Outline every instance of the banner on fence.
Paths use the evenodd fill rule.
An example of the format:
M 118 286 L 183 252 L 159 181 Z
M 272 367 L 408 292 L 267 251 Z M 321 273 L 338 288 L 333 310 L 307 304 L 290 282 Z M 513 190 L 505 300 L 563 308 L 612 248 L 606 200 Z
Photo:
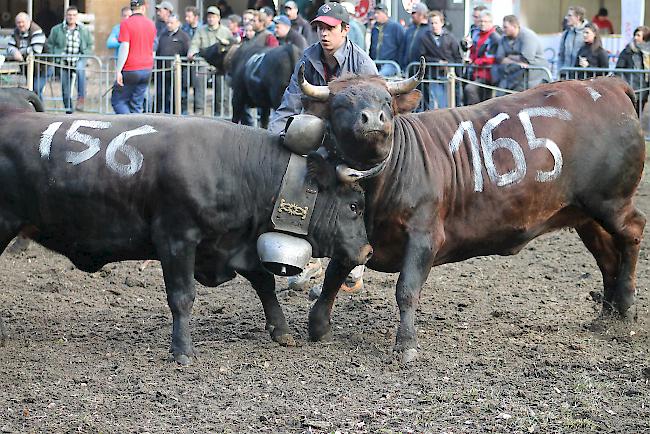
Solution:
M 634 31 L 635 28 L 643 24 L 645 13 L 644 9 L 645 7 L 644 0 L 621 0 L 621 32 L 624 40 L 628 41 L 632 40 Z

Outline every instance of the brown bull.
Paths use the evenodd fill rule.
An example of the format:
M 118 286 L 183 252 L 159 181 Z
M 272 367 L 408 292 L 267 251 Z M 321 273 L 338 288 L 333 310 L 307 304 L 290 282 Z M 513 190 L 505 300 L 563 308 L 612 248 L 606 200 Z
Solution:
M 547 84 L 520 94 L 497 98 L 472 107 L 394 115 L 412 109 L 420 96 L 410 86 L 393 97 L 382 78 L 366 77 L 333 81 L 328 88 L 303 83 L 303 91 L 313 98 L 306 102 L 309 110 L 329 119 L 330 131 L 327 147 L 359 170 L 384 162 L 385 168 L 377 177 L 363 181 L 367 197 L 366 225 L 375 254 L 367 266 L 374 270 L 399 274 L 396 297 L 401 317 L 395 346 L 407 362 L 417 355 L 415 316 L 422 286 L 433 266 L 483 255 L 511 255 L 520 251 L 529 241 L 546 232 L 572 226 L 596 260 L 603 276 L 604 292 L 603 313 L 625 314 L 635 299 L 635 269 L 646 219 L 632 201 L 643 172 L 645 148 L 631 88 L 616 77 Z M 338 289 L 350 270 L 333 260 L 327 270 L 322 292 L 310 314 L 309 329 L 311 339 L 322 340 L 331 330 L 331 312 Z

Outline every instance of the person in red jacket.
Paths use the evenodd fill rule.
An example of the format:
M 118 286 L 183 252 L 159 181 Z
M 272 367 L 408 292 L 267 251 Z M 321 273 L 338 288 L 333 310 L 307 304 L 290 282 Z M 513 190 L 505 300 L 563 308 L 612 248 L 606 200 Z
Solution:
M 472 80 L 479 83 L 492 84 L 492 66 L 495 62 L 496 58 L 496 54 L 501 37 L 492 22 L 492 14 L 485 9 L 481 14 L 479 30 L 474 36 L 470 50 L 470 65 L 468 69 L 468 77 Z M 475 104 L 489 98 L 492 93 L 490 90 L 471 83 L 466 85 L 464 91 L 465 105 Z
M 612 22 L 608 18 L 608 12 L 607 8 L 601 7 L 599 10 L 597 15 L 593 17 L 592 22 L 594 24 L 599 28 L 600 35 L 615 34 L 614 28 Z

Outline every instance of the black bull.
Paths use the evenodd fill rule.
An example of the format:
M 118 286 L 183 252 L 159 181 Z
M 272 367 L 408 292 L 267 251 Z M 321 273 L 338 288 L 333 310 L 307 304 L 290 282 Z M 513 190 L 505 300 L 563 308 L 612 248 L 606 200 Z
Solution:
M 303 85 L 303 91 L 320 101 L 305 100 L 309 110 L 329 119 L 332 133 L 326 145 L 351 163 L 385 161 L 385 169 L 375 178 L 363 181 L 367 202 L 366 220 L 368 235 L 375 253 L 368 267 L 383 272 L 399 272 L 396 294 L 401 319 L 396 338 L 396 348 L 407 362 L 417 356 L 415 317 L 422 287 L 433 266 L 490 254 L 515 255 L 532 239 L 544 233 L 564 227 L 573 227 L 595 258 L 604 278 L 603 314 L 625 314 L 636 298 L 635 271 L 646 218 L 634 205 L 633 198 L 641 178 L 645 157 L 645 146 L 631 88 L 621 80 L 613 78 L 547 84 L 516 95 L 498 98 L 472 107 L 393 116 L 401 109 L 407 111 L 416 106 L 418 98 L 413 92 L 392 98 L 380 78 L 364 77 L 331 82 L 328 88 Z M 309 329 L 311 338 L 318 341 L 331 333 L 331 311 L 338 290 L 350 269 L 333 260 L 328 267 L 321 295 L 310 313 Z
M 94 272 L 110 261 L 159 259 L 162 265 L 167 297 L 173 319 L 171 352 L 178 363 L 189 363 L 193 350 L 189 328 L 190 313 L 195 296 L 194 279 L 207 286 L 215 286 L 234 278 L 237 272 L 250 281 L 262 301 L 268 330 L 275 341 L 289 346 L 293 339 L 274 292 L 275 282 L 272 274 L 262 268 L 256 249 L 258 235 L 271 229 L 270 218 L 290 154 L 274 137 L 264 131 L 213 120 L 144 115 L 126 117 L 104 116 L 57 116 L 19 111 L 11 106 L 0 112 L 0 242 L 0 252 L 18 232 L 29 226 L 33 239 L 45 247 L 67 256 L 81 271 Z M 315 255 L 337 257 L 348 266 L 365 262 L 370 253 L 362 217 L 364 197 L 358 185 L 338 183 L 334 168 L 320 158 L 311 157 L 309 161 L 309 174 L 320 187 L 307 237 Z
M 274 48 L 261 47 L 245 43 L 240 46 L 228 47 L 218 43 L 200 52 L 207 62 L 216 67 L 219 72 L 229 74 L 232 91 L 232 98 L 233 122 L 252 126 L 252 120 L 247 111 L 247 107 L 258 107 L 261 111 L 261 127 L 266 128 L 268 124 L 270 109 L 276 109 L 280 105 L 284 91 L 288 87 L 295 65 L 302 55 L 301 50 L 294 45 L 289 44 Z

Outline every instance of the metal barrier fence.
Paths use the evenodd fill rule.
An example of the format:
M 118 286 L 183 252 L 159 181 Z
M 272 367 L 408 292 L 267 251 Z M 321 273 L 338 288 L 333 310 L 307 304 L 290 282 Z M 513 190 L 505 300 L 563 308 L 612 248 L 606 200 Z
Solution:
M 633 89 L 637 100 L 636 105 L 637 111 L 640 117 L 647 101 L 650 90 L 650 70 L 623 69 L 609 68 L 595 68 L 565 67 L 558 71 L 558 80 L 587 79 L 599 76 L 613 75 L 621 78 L 628 82 Z
M 418 111 L 440 108 L 453 107 L 476 103 L 493 97 L 525 90 L 541 82 L 552 82 L 551 72 L 548 68 L 531 66 L 518 70 L 520 75 L 515 85 L 509 88 L 503 86 L 503 80 L 500 87 L 489 83 L 499 80 L 498 70 L 493 67 L 497 65 L 480 66 L 462 63 L 435 63 L 427 62 L 425 76 L 418 88 L 423 94 Z M 410 76 L 416 73 L 420 63 L 412 62 L 407 66 L 406 75 Z
M 380 74 L 388 80 L 398 80 L 402 78 L 402 70 L 400 66 L 397 62 L 390 60 L 373 60 Z
M 6 62 L 0 69 L 0 86 L 23 86 L 35 91 L 43 101 L 47 111 L 60 112 L 71 112 L 77 110 L 94 113 L 113 113 L 111 102 L 112 89 L 115 83 L 115 57 L 102 58 L 88 55 L 64 55 L 40 54 L 30 56 L 23 62 Z M 201 59 L 191 61 L 186 58 L 176 57 L 155 57 L 155 63 L 145 101 L 144 112 L 205 115 L 229 119 L 232 115 L 230 89 L 223 75 L 217 75 L 214 69 Z
M 70 111 L 82 109 L 87 112 L 100 113 L 113 113 L 111 102 L 111 92 L 115 78 L 115 58 L 102 58 L 95 56 L 42 54 L 28 57 L 25 62 L 5 62 L 0 68 L 0 86 L 24 86 L 36 91 L 43 100 L 47 111 Z M 216 74 L 214 69 L 201 59 L 194 60 L 178 57 L 155 57 L 155 64 L 146 98 L 145 112 L 204 115 L 228 119 L 232 117 L 231 92 L 226 77 Z M 522 69 L 519 85 L 511 88 L 485 83 L 488 70 L 493 74 L 492 81 L 496 75 L 492 65 L 484 67 L 458 63 L 426 63 L 425 77 L 419 87 L 423 95 L 418 111 L 437 108 L 461 106 L 509 93 L 527 89 L 541 77 L 543 81 L 554 81 L 548 68 L 532 67 Z M 637 96 L 637 109 L 640 116 L 650 93 L 650 70 L 587 68 L 562 68 L 558 73 L 559 79 L 583 79 L 601 75 L 613 74 L 621 77 L 630 83 Z M 402 71 L 397 63 L 392 61 L 376 61 L 377 69 L 388 68 L 397 74 L 386 79 L 402 79 Z M 404 72 L 406 76 L 412 76 L 417 70 L 419 63 L 410 63 Z M 537 74 L 535 81 L 531 80 L 531 73 Z

